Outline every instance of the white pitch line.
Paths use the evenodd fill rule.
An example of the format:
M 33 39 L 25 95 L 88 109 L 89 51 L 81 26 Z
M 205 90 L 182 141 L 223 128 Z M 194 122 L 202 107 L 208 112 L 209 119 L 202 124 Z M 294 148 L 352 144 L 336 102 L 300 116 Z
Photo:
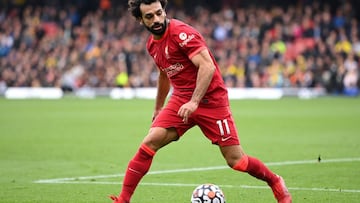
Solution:
M 37 180 L 33 182 L 35 183 L 68 183 L 73 181 L 102 179 L 107 178 L 124 177 L 124 174 L 112 174 L 110 175 L 87 176 L 73 177 L 59 178 L 53 179 L 49 179 Z M 175 173 L 182 173 L 198 171 L 203 171 L 218 170 L 227 169 L 230 167 L 226 166 L 215 166 L 213 167 L 205 167 L 195 168 L 179 169 L 169 170 L 151 171 L 146 174 L 149 175 L 166 174 Z M 264 163 L 268 166 L 282 166 L 289 165 L 310 164 L 314 164 L 319 162 L 316 160 L 303 160 L 301 161 L 292 161 L 276 162 Z M 360 158 L 341 158 L 337 159 L 325 159 L 320 162 L 322 163 L 330 163 L 349 162 L 360 161 Z M 95 181 L 89 181 L 87 182 L 95 183 Z
M 345 189 L 337 188 L 339 189 L 331 188 L 306 188 L 292 187 L 288 187 L 289 190 L 294 191 L 309 191 L 330 192 L 334 192 L 355 193 L 360 193 L 360 190 L 350 189 Z M 89 184 L 108 185 L 117 185 L 121 184 L 119 182 L 99 181 L 58 181 L 60 182 L 55 182 L 52 184 Z M 154 183 L 142 182 L 144 183 L 140 183 L 140 185 L 147 186 L 152 186 L 171 187 L 197 187 L 198 185 L 199 184 L 178 183 Z M 219 185 L 219 187 L 224 188 L 232 188 L 253 189 L 267 189 L 270 187 L 266 186 L 262 186 L 244 185 Z
M 356 193 L 360 193 L 360 190 L 345 189 L 341 189 L 321 188 L 306 188 L 292 187 L 288 187 L 289 190 L 293 190 L 312 191 L 316 191 L 335 192 L 339 192 Z M 140 183 L 141 185 L 156 186 L 167 186 L 176 187 L 174 186 L 181 187 L 195 187 L 199 185 L 197 184 L 192 184 L 172 183 Z M 234 188 L 253 189 L 267 189 L 270 187 L 266 186 L 260 186 L 240 185 L 219 185 L 219 187 L 224 188 Z

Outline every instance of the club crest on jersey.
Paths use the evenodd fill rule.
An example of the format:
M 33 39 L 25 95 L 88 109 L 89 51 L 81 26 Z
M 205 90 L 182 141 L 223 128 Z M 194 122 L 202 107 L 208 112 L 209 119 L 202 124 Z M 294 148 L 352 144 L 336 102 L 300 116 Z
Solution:
M 195 34 L 194 36 L 193 34 L 188 36 L 186 33 L 182 32 L 179 34 L 179 39 L 183 41 L 182 42 L 178 44 L 182 47 L 183 47 L 187 45 L 189 41 L 190 41 L 195 38 Z

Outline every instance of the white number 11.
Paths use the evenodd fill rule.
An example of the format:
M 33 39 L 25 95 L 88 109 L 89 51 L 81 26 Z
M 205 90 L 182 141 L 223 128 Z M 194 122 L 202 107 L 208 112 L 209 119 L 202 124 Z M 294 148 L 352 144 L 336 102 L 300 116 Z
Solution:
M 222 137 L 225 133 L 224 132 L 224 127 L 225 125 L 226 133 L 226 134 L 230 134 L 230 129 L 228 124 L 227 119 L 223 119 L 225 120 L 217 120 L 217 122 L 216 122 L 219 128 L 221 136 L 222 134 Z

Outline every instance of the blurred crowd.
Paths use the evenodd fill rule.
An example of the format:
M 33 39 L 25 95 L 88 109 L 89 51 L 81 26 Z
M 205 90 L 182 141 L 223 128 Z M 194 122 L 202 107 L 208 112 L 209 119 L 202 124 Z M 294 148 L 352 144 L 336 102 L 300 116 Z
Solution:
M 242 7 L 224 6 L 215 12 L 204 7 L 198 6 L 188 13 L 185 9 L 175 9 L 168 7 L 167 16 L 185 21 L 197 29 L 202 33 L 220 65 L 224 80 L 228 87 L 296 87 L 326 88 L 329 93 L 338 94 L 357 95 L 359 87 L 360 31 L 359 19 L 355 16 L 356 10 L 344 0 L 340 7 L 333 8 L 325 3 L 312 2 L 308 4 L 298 4 L 285 7 L 275 6 L 264 8 L 254 6 Z M 155 87 L 158 73 L 154 63 L 145 50 L 146 40 L 149 34 L 127 11 L 126 6 L 112 6 L 110 1 L 100 1 L 98 9 L 81 14 L 76 6 L 59 7 L 53 6 L 26 6 L 21 9 L 0 9 L 0 90 L 9 87 L 60 87 L 66 91 L 72 91 L 84 87 Z

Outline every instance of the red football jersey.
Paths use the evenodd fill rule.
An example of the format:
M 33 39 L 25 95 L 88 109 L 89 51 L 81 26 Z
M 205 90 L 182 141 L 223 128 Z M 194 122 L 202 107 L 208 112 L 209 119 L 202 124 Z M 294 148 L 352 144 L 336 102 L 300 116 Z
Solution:
M 201 51 L 208 48 L 202 35 L 191 26 L 175 19 L 171 19 L 167 30 L 161 39 L 155 40 L 152 35 L 149 38 L 146 45 L 149 53 L 151 55 L 160 71 L 164 71 L 170 80 L 173 90 L 172 94 L 188 100 L 190 99 L 195 88 L 198 69 L 192 62 L 190 59 Z M 213 107 L 218 106 L 229 106 L 227 91 L 221 75 L 219 67 L 210 51 L 209 52 L 216 67 L 212 80 L 205 95 L 199 105 L 203 106 Z

